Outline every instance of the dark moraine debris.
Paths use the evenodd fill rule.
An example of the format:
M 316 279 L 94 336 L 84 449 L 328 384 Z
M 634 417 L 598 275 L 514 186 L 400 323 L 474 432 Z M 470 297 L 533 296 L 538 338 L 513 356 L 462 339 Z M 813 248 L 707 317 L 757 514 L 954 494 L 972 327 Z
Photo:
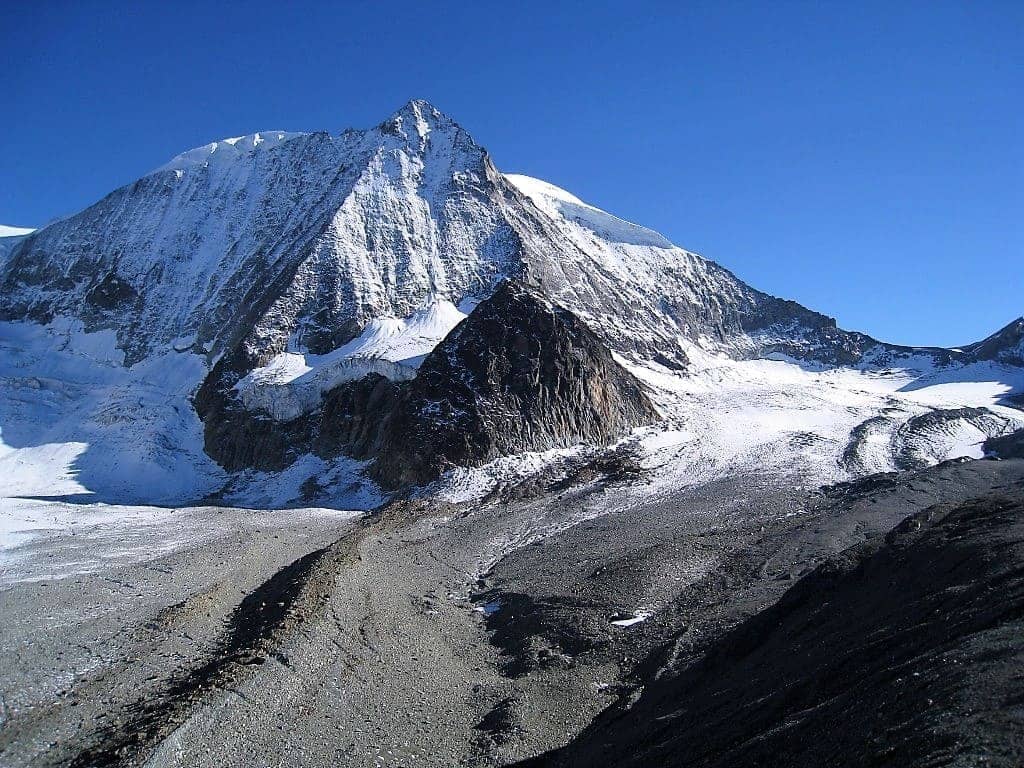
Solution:
M 321 608 L 328 598 L 336 569 L 350 554 L 346 543 L 311 552 L 275 573 L 270 579 L 244 598 L 232 614 L 226 631 L 210 655 L 193 666 L 176 670 L 156 695 L 134 701 L 118 710 L 111 711 L 105 725 L 76 746 L 79 751 L 71 758 L 58 757 L 53 763 L 75 768 L 108 768 L 143 765 L 157 745 L 183 723 L 198 704 L 210 694 L 231 687 L 245 667 L 260 665 L 276 652 L 281 639 Z
M 1024 658 L 1024 489 L 1011 483 L 1001 491 L 954 506 L 935 506 L 909 517 L 888 534 L 838 553 L 799 581 L 780 600 L 721 638 L 692 666 L 651 680 L 632 708 L 613 708 L 566 748 L 531 760 L 522 766 L 686 766 L 690 768 L 869 766 L 1024 766 L 1024 701 L 1021 672 Z

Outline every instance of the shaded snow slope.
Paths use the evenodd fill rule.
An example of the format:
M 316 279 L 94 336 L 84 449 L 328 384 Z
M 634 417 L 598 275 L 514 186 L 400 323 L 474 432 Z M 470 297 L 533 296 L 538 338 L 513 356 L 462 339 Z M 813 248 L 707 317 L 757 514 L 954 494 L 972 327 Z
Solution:
M 223 488 L 230 478 L 203 450 L 203 429 L 190 399 L 205 373 L 204 359 L 194 354 L 169 352 L 126 368 L 112 332 L 84 333 L 79 322 L 60 318 L 48 325 L 0 322 L 0 498 L 51 499 L 81 503 L 184 505 L 197 502 Z M 322 500 L 341 508 L 367 509 L 382 501 L 372 482 L 358 476 L 361 463 L 343 459 L 329 463 L 314 460 L 272 480 L 258 476 L 234 478 L 225 498 L 237 504 L 272 503 L 276 508 L 301 500 L 303 482 L 315 475 L 322 479 Z
M 0 323 L 0 379 L 3 395 L 0 399 L 0 496 L 65 497 L 86 500 L 131 503 L 178 503 L 196 499 L 224 483 L 224 473 L 202 451 L 202 426 L 188 399 L 205 366 L 195 355 L 171 353 L 153 357 L 131 368 L 123 367 L 123 353 L 115 347 L 113 332 L 83 333 L 80 322 L 60 319 L 45 327 L 26 323 Z

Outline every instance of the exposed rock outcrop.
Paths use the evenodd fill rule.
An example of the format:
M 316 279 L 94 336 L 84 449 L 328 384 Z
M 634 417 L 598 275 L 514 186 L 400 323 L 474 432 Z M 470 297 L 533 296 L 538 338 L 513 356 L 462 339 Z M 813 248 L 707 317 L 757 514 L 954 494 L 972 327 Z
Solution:
M 505 282 L 490 299 L 482 303 L 426 359 L 386 428 L 386 433 L 374 471 L 387 485 L 401 485 L 425 481 L 453 465 L 477 465 L 500 456 L 527 451 L 564 447 L 583 442 L 607 444 L 634 427 L 655 421 L 657 413 L 635 378 L 619 365 L 599 338 L 571 312 L 554 306 L 518 283 Z
M 1006 459 L 1013 458 L 1024 459 L 1024 428 L 1006 435 L 990 438 L 984 444 L 984 449 L 986 453 L 1001 459 Z
M 1024 365 L 1024 317 L 1020 317 L 982 341 L 967 346 L 962 350 L 973 360 L 983 360 L 1000 362 L 1015 365 Z
M 377 374 L 370 374 L 360 379 L 345 382 L 325 394 L 319 409 L 291 420 L 280 421 L 258 411 L 247 410 L 231 391 L 220 390 L 206 395 L 200 414 L 204 421 L 204 439 L 207 453 L 229 471 L 248 469 L 275 471 L 283 470 L 303 454 L 312 453 L 324 458 L 346 455 L 359 459 L 373 458 L 380 450 L 381 428 L 400 402 L 403 391 L 402 385 Z
M 312 452 L 325 457 L 342 455 L 375 460 L 372 473 L 388 489 L 429 481 L 453 466 L 475 466 L 504 455 L 569 446 L 579 443 L 608 444 L 635 427 L 655 421 L 658 415 L 636 379 L 617 363 L 604 343 L 571 312 L 556 307 L 523 286 L 509 281 L 479 306 L 425 359 L 415 380 L 395 382 L 374 374 L 339 386 L 327 392 L 319 409 L 291 421 L 276 421 L 263 414 L 245 409 L 231 388 L 247 364 L 222 360 L 197 394 L 196 407 L 204 421 L 207 452 L 227 469 L 282 469 L 303 453 Z

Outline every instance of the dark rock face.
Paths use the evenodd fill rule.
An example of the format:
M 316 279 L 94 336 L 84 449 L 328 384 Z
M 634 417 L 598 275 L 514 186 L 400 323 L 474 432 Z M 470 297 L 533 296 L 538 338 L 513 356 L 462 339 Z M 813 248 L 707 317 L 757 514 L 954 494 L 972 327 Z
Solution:
M 1024 316 L 1013 321 L 1006 326 L 984 340 L 966 347 L 962 350 L 973 360 L 1002 362 L 1017 365 L 1024 365 Z
M 984 445 L 984 449 L 987 454 L 991 454 L 1001 459 L 1006 459 L 1013 458 L 1024 459 L 1024 429 L 1009 434 L 998 437 L 991 438 L 985 441 Z
M 832 365 L 851 365 L 860 361 L 868 350 L 879 346 L 879 342 L 862 333 L 846 331 L 838 328 L 835 319 L 807 309 L 796 302 L 759 294 L 757 303 L 740 320 L 740 328 L 760 342 L 754 354 L 759 357 L 782 354 L 795 359 L 814 361 Z
M 281 471 L 303 454 L 312 453 L 324 458 L 347 455 L 360 459 L 372 458 L 380 449 L 381 427 L 399 403 L 402 387 L 375 373 L 343 384 L 326 393 L 320 410 L 290 421 L 277 421 L 257 412 L 247 411 L 233 395 L 231 388 L 240 376 L 229 364 L 215 368 L 197 394 L 195 402 L 196 409 L 204 423 L 204 440 L 206 452 L 228 471 L 250 469 Z
M 659 416 L 634 377 L 615 361 L 607 347 L 572 313 L 556 307 L 511 280 L 503 284 L 492 297 L 482 303 L 426 359 L 388 424 L 374 472 L 386 486 L 397 486 L 426 481 L 452 466 L 475 466 L 501 456 L 529 450 L 545 450 L 583 442 L 607 444 L 634 427 L 653 422 Z
M 313 452 L 321 456 L 349 455 L 362 459 L 375 456 L 381 451 L 382 429 L 386 421 L 399 405 L 404 390 L 402 384 L 393 382 L 381 375 L 371 374 L 362 379 L 344 384 L 326 393 L 312 446 Z
M 108 274 L 86 293 L 86 301 L 95 308 L 102 310 L 112 310 L 120 308 L 135 301 L 138 295 L 131 285 L 112 272 Z
M 603 718 L 565 749 L 525 762 L 523 766 L 693 766 L 697 767 L 874 765 L 878 766 L 989 765 L 1006 767 L 1024 765 L 1024 713 L 1021 709 L 1020 674 L 1024 649 L 1024 486 L 1004 484 L 999 492 L 956 505 L 932 507 L 905 520 L 887 535 L 840 552 L 803 578 L 778 601 L 719 639 L 691 666 L 651 681 L 635 704 Z
M 521 286 L 509 281 L 484 302 L 427 357 L 414 381 L 396 383 L 374 374 L 328 391 L 318 411 L 284 423 L 244 410 L 230 389 L 252 361 L 223 359 L 200 389 L 194 404 L 204 422 L 206 451 L 225 468 L 279 470 L 307 451 L 323 457 L 347 455 L 360 459 L 376 459 L 371 472 L 386 489 L 427 482 L 452 466 L 476 466 L 503 455 L 588 443 L 607 444 L 637 426 L 653 422 L 659 417 L 636 379 L 614 360 L 606 345 L 570 312 L 553 306 Z
M 230 472 L 248 468 L 264 470 L 281 470 L 290 463 L 289 441 L 295 439 L 295 430 L 258 414 L 246 412 L 232 392 L 232 388 L 248 369 L 256 366 L 240 347 L 233 352 L 222 357 L 207 376 L 193 398 L 193 405 L 204 426 L 204 447 L 208 455 Z

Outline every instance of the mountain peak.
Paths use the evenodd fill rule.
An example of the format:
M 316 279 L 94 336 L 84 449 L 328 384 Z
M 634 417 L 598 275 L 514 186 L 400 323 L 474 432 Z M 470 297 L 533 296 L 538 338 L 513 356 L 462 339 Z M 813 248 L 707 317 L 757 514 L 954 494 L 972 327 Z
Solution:
M 410 139 L 414 137 L 424 138 L 431 132 L 435 130 L 457 126 L 454 120 L 427 101 L 422 99 L 412 99 L 395 112 L 381 126 L 382 130 L 391 133 L 396 133 Z
M 1014 364 L 1024 364 L 1024 316 L 1015 319 L 993 334 L 979 342 L 963 347 L 963 351 L 969 353 L 974 359 L 1007 362 Z

